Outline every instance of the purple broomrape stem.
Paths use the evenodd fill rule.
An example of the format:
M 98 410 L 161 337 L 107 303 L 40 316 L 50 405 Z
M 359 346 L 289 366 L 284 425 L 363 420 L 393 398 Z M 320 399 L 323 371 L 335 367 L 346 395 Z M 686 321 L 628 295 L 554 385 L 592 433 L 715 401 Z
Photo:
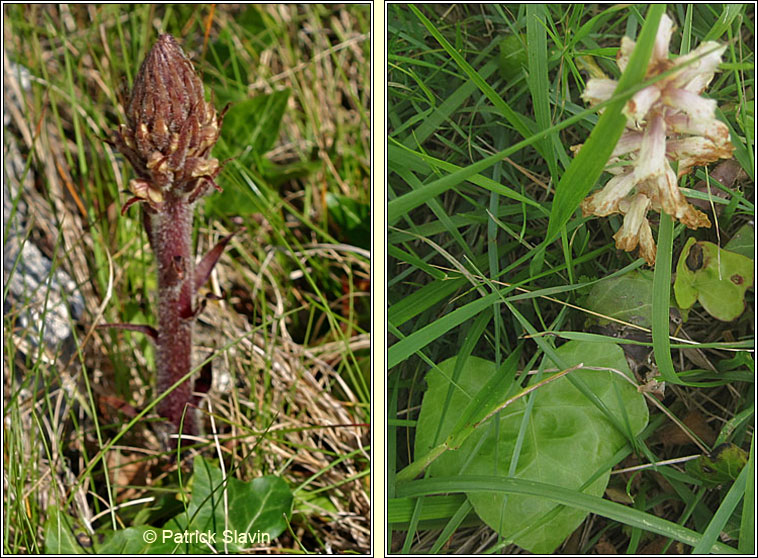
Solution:
M 131 198 L 122 207 L 122 214 L 134 203 L 142 203 L 145 230 L 156 258 L 158 270 L 158 332 L 146 325 L 131 328 L 148 333 L 155 339 L 157 348 L 157 393 L 162 394 L 192 371 L 192 334 L 194 320 L 199 310 L 195 303 L 197 288 L 209 275 L 228 239 L 223 240 L 200 264 L 200 281 L 196 280 L 192 238 L 194 202 L 214 187 L 219 189 L 214 180 L 220 171 L 220 163 L 209 155 L 219 136 L 223 113 L 219 115 L 211 102 L 205 101 L 203 86 L 191 63 L 173 37 L 166 34 L 160 36 L 143 63 L 137 75 L 126 111 L 127 120 L 113 136 L 113 143 L 132 165 L 138 177 L 130 181 Z M 192 396 L 193 380 L 187 377 L 158 404 L 158 413 L 170 421 L 174 431 L 178 432 L 183 419 L 183 434 L 196 434 L 198 430 L 193 406 L 197 402 Z
M 193 208 L 184 199 L 169 194 L 164 203 L 164 211 L 158 212 L 147 209 L 144 217 L 150 220 L 150 235 L 158 266 L 158 336 L 157 341 L 158 393 L 163 393 L 191 370 L 194 295 L 194 267 L 191 238 L 193 218 Z M 192 379 L 188 378 L 165 397 L 157 406 L 158 413 L 172 422 L 178 432 L 184 414 L 183 432 L 187 434 L 197 434 L 194 409 L 185 409 L 185 405 L 190 402 L 193 384 Z

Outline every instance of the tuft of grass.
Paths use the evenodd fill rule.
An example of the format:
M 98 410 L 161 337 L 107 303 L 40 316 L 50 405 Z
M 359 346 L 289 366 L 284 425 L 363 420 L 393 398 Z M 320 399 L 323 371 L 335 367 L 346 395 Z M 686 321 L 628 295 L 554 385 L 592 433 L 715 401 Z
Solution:
M 614 55 L 623 35 L 638 37 L 648 12 L 633 6 L 509 5 L 392 5 L 388 7 L 388 334 L 388 487 L 389 539 L 392 551 L 406 553 L 518 552 L 516 548 L 478 520 L 461 488 L 448 484 L 437 492 L 458 493 L 432 497 L 431 480 L 405 484 L 395 475 L 422 456 L 413 456 L 415 428 L 428 370 L 455 354 L 461 367 L 469 354 L 486 358 L 500 368 L 509 356 L 520 350 L 518 372 L 559 365 L 550 359 L 561 340 L 586 336 L 589 328 L 614 342 L 628 333 L 624 327 L 600 331 L 588 312 L 587 294 L 595 281 L 639 268 L 645 263 L 615 249 L 612 237 L 621 219 L 585 219 L 574 210 L 582 195 L 567 201 L 556 198 L 556 184 L 570 182 L 569 194 L 597 188 L 579 168 L 566 173 L 573 159 L 568 147 L 585 142 L 598 123 L 597 111 L 587 109 L 580 97 L 591 69 L 618 78 Z M 660 365 L 701 383 L 668 386 L 661 408 L 651 407 L 651 421 L 629 463 L 647 463 L 703 451 L 679 434 L 692 428 L 709 449 L 728 438 L 749 452 L 753 434 L 754 357 L 745 347 L 754 345 L 754 298 L 748 297 L 744 314 L 732 323 L 721 323 L 697 309 L 684 322 L 673 307 L 669 317 L 670 284 L 657 269 L 652 300 L 656 344 L 662 339 L 672 358 Z M 688 235 L 723 245 L 754 217 L 754 137 L 753 133 L 754 8 L 749 5 L 722 7 L 702 4 L 665 7 L 678 24 L 670 51 L 686 52 L 706 39 L 729 43 L 724 62 L 705 94 L 719 101 L 720 117 L 731 129 L 741 173 L 731 184 L 714 188 L 726 201 L 706 195 L 722 206 L 717 229 L 686 231 L 682 226 L 664 227 L 658 255 L 674 265 Z M 735 496 L 718 489 L 694 489 L 674 480 L 674 490 L 650 467 L 634 478 L 637 510 L 692 529 L 705 549 L 716 540 L 711 534 Z M 665 551 L 673 542 L 612 513 L 586 522 L 564 543 L 564 553 Z M 701 168 L 680 183 L 694 200 L 708 169 Z M 741 527 L 738 514 L 723 528 L 744 547 L 750 530 Z M 654 368 L 655 360 L 637 362 L 641 375 Z M 694 342 L 687 348 L 667 338 L 667 334 Z M 754 499 L 749 487 L 740 494 L 749 503 Z M 579 494 L 569 505 L 583 509 Z M 726 370 L 741 372 L 727 381 Z M 550 216 L 556 217 L 548 239 Z
M 5 530 L 5 553 L 41 553 L 44 547 L 44 525 L 51 505 L 77 518 L 84 542 L 99 530 L 158 523 L 174 513 L 189 470 L 161 453 L 151 425 L 155 412 L 136 422 L 131 419 L 155 400 L 154 350 L 149 340 L 137 332 L 94 330 L 100 322 L 154 323 L 154 260 L 136 210 L 120 215 L 131 170 L 104 140 L 124 118 L 122 98 L 159 31 L 173 34 L 192 57 L 219 110 L 227 103 L 246 118 L 231 123 L 235 132 L 262 131 L 245 138 L 226 132 L 213 155 L 228 160 L 217 181 L 225 193 L 211 195 L 196 214 L 195 253 L 202 254 L 228 233 L 238 231 L 211 278 L 207 304 L 196 325 L 195 367 L 212 362 L 214 384 L 203 407 L 207 437 L 191 450 L 220 460 L 242 480 L 279 473 L 296 494 L 290 529 L 271 544 L 276 551 L 369 551 L 370 408 L 369 245 L 361 234 L 370 199 L 370 5 L 345 6 L 309 5 L 192 6 L 188 5 L 16 5 L 4 7 L 6 51 L 5 82 L 16 94 L 5 139 L 18 145 L 18 167 L 33 178 L 31 185 L 7 174 L 15 202 L 26 205 L 26 242 L 34 243 L 54 262 L 49 277 L 58 269 L 67 272 L 85 303 L 80 318 L 67 320 L 72 335 L 63 347 L 28 341 L 40 330 L 23 331 L 16 320 L 31 303 L 31 298 L 7 300 L 4 318 Z M 283 100 L 280 111 L 243 112 L 255 100 Z M 40 328 L 52 310 L 39 307 Z

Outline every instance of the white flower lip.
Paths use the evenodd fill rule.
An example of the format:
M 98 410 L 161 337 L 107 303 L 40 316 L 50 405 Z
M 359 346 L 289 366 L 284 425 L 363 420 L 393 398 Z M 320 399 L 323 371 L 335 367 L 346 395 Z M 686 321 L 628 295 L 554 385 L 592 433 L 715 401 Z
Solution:
M 633 172 L 630 171 L 613 177 L 601 191 L 597 192 L 583 201 L 581 206 L 584 215 L 607 216 L 619 212 L 618 205 L 621 200 L 627 196 L 634 187 L 636 182 Z
M 715 116 L 716 101 L 712 99 L 705 99 L 694 93 L 683 89 L 668 88 L 663 95 L 663 102 L 670 107 L 683 112 L 687 114 L 697 121 L 706 122 L 713 120 Z
M 611 98 L 618 84 L 617 80 L 594 78 L 587 82 L 585 91 L 581 95 L 584 100 L 594 106 Z
M 665 13 L 661 19 L 645 78 L 654 82 L 634 94 L 621 110 L 627 119 L 627 127 L 614 149 L 605 169 L 613 176 L 604 187 L 586 198 L 581 205 L 583 215 L 603 217 L 616 213 L 624 214 L 623 226 L 614 236 L 618 248 L 627 251 L 639 250 L 639 254 L 650 266 L 655 263 L 656 249 L 647 215 L 648 210 L 664 211 L 690 228 L 711 227 L 708 217 L 688 203 L 677 184 L 677 178 L 688 174 L 695 166 L 708 164 L 721 158 L 730 158 L 734 150 L 727 125 L 715 118 L 716 101 L 699 96 L 713 79 L 727 46 L 708 40 L 687 54 L 674 59 L 669 58 L 668 48 L 674 29 L 674 23 Z M 581 98 L 593 106 L 612 98 L 618 84 L 614 79 L 589 79 Z M 623 73 L 635 46 L 635 41 L 623 36 L 617 56 L 617 66 Z
M 691 52 L 678 58 L 675 63 L 678 66 L 684 66 L 673 81 L 674 86 L 698 94 L 703 92 L 709 84 L 712 79 L 717 68 L 721 61 L 721 57 L 726 49 L 726 45 L 720 45 L 712 41 L 707 41 Z M 685 66 L 689 61 L 694 59 L 698 60 Z
M 661 18 L 655 40 L 652 54 L 652 58 L 654 61 L 667 60 L 670 40 L 673 32 L 673 21 L 664 13 Z
M 635 126 L 639 126 L 641 121 L 650 110 L 653 105 L 661 96 L 661 90 L 653 84 L 637 92 L 626 104 L 622 111 L 629 121 L 635 124 Z
M 656 177 L 664 173 L 669 164 L 666 160 L 666 129 L 663 117 L 659 115 L 655 115 L 649 122 L 644 131 L 640 147 L 638 161 L 634 173 L 637 181 L 645 180 L 649 178 Z

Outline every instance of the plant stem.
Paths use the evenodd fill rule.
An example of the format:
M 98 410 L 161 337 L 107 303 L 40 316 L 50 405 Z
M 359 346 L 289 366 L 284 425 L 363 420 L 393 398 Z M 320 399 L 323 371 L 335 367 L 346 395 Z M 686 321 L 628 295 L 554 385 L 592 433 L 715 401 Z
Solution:
M 194 259 L 192 253 L 192 239 L 193 205 L 188 203 L 185 196 L 170 194 L 166 196 L 161 212 L 145 207 L 145 227 L 157 261 L 159 298 L 158 308 L 157 367 L 157 382 L 158 394 L 162 393 L 190 372 L 192 360 L 192 344 L 194 292 Z M 191 401 L 192 379 L 187 379 L 163 399 L 158 406 L 158 413 L 172 422 L 179 432 L 186 405 Z M 184 418 L 183 434 L 197 434 L 195 414 L 188 409 Z

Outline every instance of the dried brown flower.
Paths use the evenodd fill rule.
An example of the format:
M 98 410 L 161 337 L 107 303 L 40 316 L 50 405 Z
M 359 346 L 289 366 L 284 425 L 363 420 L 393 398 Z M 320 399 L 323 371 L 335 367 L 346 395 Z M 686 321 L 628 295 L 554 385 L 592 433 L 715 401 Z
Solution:
M 219 136 L 223 114 L 219 115 L 211 102 L 205 101 L 203 85 L 192 64 L 175 39 L 170 34 L 162 34 L 143 62 L 137 75 L 126 111 L 127 123 L 121 125 L 114 135 L 114 143 L 134 167 L 137 177 L 129 182 L 134 197 L 124 205 L 123 212 L 134 202 L 145 201 L 155 210 L 159 211 L 167 195 L 186 197 L 190 203 L 206 192 L 210 184 L 217 188 L 214 180 L 220 170 L 219 161 L 209 155 Z
M 733 150 L 727 126 L 715 118 L 716 101 L 700 96 L 713 78 L 726 46 L 706 41 L 690 53 L 675 59 L 669 59 L 668 49 L 674 22 L 664 14 L 659 26 L 652 55 L 647 68 L 646 79 L 674 70 L 651 85 L 637 92 L 625 105 L 623 112 L 627 119 L 627 126 L 606 166 L 606 171 L 613 175 L 604 188 L 587 197 L 581 204 L 583 215 L 607 216 L 616 213 L 624 214 L 624 224 L 614 236 L 618 248 L 629 252 L 639 247 L 639 253 L 650 266 L 655 262 L 656 248 L 646 216 L 649 210 L 665 212 L 692 229 L 712 226 L 707 216 L 693 207 L 685 198 L 677 183 L 677 178 L 688 173 L 696 166 L 731 157 Z M 611 79 L 594 78 L 589 80 L 582 97 L 593 105 L 608 100 L 615 92 L 617 82 Z M 624 36 L 617 57 L 617 64 L 622 72 L 625 68 L 635 45 L 634 41 Z M 677 173 L 672 169 L 672 162 L 677 164 Z

